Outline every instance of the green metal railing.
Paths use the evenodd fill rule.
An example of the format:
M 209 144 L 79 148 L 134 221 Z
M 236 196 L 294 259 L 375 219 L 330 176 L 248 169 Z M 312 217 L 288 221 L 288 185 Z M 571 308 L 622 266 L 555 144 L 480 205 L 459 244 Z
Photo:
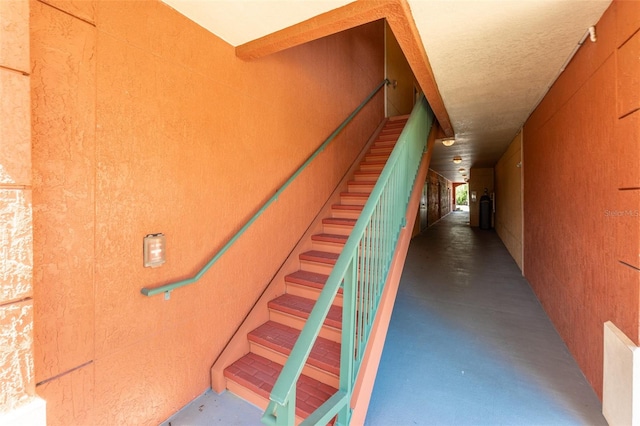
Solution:
M 209 270 L 244 233 L 280 195 L 302 172 L 356 116 L 360 111 L 379 91 L 383 87 L 389 83 L 389 79 L 384 79 L 365 99 L 331 134 L 310 156 L 287 180 L 275 193 L 231 238 L 202 268 L 196 275 L 190 278 L 174 282 L 161 286 L 153 288 L 149 288 L 145 287 L 141 289 L 141 293 L 146 296 L 153 296 L 159 294 L 164 293 L 166 301 L 170 298 L 170 292 L 178 288 L 195 283 Z
M 401 230 L 406 224 L 406 212 L 423 154 L 426 150 L 428 134 L 434 119 L 434 115 L 423 95 L 416 105 L 390 156 L 323 289 L 270 395 L 270 402 L 262 418 L 263 423 L 268 425 L 287 426 L 295 424 L 296 384 L 339 288 L 343 287 L 343 306 L 339 391 L 329 399 L 302 423 L 312 425 L 324 425 L 337 415 L 337 425 L 349 425 L 351 413 L 349 403 L 373 324 Z

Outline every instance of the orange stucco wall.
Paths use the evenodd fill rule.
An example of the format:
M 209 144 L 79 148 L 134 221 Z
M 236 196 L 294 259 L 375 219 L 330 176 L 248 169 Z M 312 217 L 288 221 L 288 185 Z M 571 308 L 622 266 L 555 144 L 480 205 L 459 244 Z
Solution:
M 597 25 L 597 43 L 586 41 L 539 106 L 525 124 L 523 147 L 524 187 L 524 256 L 525 274 L 552 320 L 593 387 L 601 395 L 602 389 L 603 323 L 610 320 L 637 344 L 639 340 L 638 326 L 640 270 L 640 214 L 640 98 L 638 89 L 640 82 L 640 1 L 614 1 Z
M 32 218 L 31 201 L 32 197 L 31 156 L 29 49 L 29 4 L 25 1 L 0 1 L 0 255 L 0 424 L 11 411 L 32 401 L 35 393 L 33 349 L 32 230 Z
M 107 2 L 48 0 L 32 3 L 31 12 L 34 203 L 35 370 L 38 394 L 47 399 L 48 424 L 157 424 L 209 387 L 209 370 L 222 348 L 384 116 L 382 91 L 198 284 L 172 292 L 171 301 L 141 296 L 140 289 L 192 276 L 261 205 L 384 77 L 383 22 L 377 22 L 253 61 L 238 60 L 232 47 L 157 1 Z M 167 236 L 167 263 L 158 269 L 142 267 L 142 238 L 147 234 L 160 232 Z

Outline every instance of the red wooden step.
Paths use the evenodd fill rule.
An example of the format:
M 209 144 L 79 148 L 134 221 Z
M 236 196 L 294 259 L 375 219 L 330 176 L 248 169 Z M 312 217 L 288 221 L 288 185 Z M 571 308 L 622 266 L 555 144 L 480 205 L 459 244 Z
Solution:
M 388 120 L 385 124 L 385 127 L 388 126 L 398 125 L 402 127 L 404 127 L 406 124 L 409 118 L 409 116 L 405 116 L 407 117 L 397 117 L 393 119 Z
M 286 276 L 285 278 L 285 282 L 294 283 L 314 288 L 319 289 L 323 288 L 328 278 L 328 275 L 311 272 L 307 271 L 299 270 L 295 272 Z
M 385 155 L 389 156 L 393 150 L 393 147 L 389 146 L 374 146 L 376 145 L 372 146 L 369 152 L 370 154 L 379 155 Z
M 315 250 L 312 250 L 307 252 L 300 254 L 299 258 L 302 260 L 332 265 L 336 265 L 335 264 L 340 254 L 334 253 Z
M 328 275 L 307 271 L 299 270 L 295 272 L 286 276 L 285 277 L 285 282 L 297 284 L 317 289 L 322 289 L 324 286 L 328 278 Z M 342 288 L 338 289 L 338 293 L 342 293 Z
M 361 163 L 360 162 L 359 169 L 361 171 L 376 171 L 380 172 L 383 168 L 386 163 L 386 161 L 366 161 Z
M 349 211 L 353 211 L 360 212 L 364 209 L 362 205 L 358 205 L 338 204 L 332 204 L 332 209 L 336 210 Z
M 363 162 L 367 163 L 378 162 L 387 162 L 390 155 L 385 153 L 379 153 L 381 154 L 373 153 L 369 153 L 365 155 Z
M 224 374 L 227 379 L 234 381 L 262 397 L 268 399 L 272 389 L 282 369 L 281 365 L 253 353 L 248 353 L 225 369 Z M 329 398 L 336 393 L 337 389 L 302 374 L 296 386 L 296 415 L 302 418 L 306 418 Z
M 375 185 L 376 182 L 370 181 L 369 182 L 363 181 L 358 181 L 354 180 L 348 182 L 348 192 L 366 193 L 370 193 Z
M 299 336 L 300 331 L 296 329 L 280 323 L 272 321 L 268 321 L 248 334 L 248 339 L 253 342 L 266 347 L 284 355 L 288 356 Z M 339 375 L 340 357 L 340 344 L 324 338 L 318 337 L 310 353 L 307 363 L 335 375 Z
M 272 300 L 268 303 L 268 307 L 271 309 L 289 314 L 301 318 L 307 319 L 316 301 L 311 299 L 301 297 L 289 294 L 284 294 Z M 324 324 L 337 329 L 341 329 L 342 323 L 342 308 L 336 305 L 332 305 L 326 318 Z
M 324 218 L 322 221 L 323 224 L 331 225 L 335 225 L 347 227 L 352 227 L 356 224 L 356 219 L 340 218 Z
M 397 142 L 397 137 L 396 139 L 384 141 L 376 141 L 372 146 L 372 148 L 381 149 L 393 149 L 395 146 Z
M 321 234 L 317 234 L 310 236 L 313 241 L 333 243 L 340 244 L 344 245 L 347 241 L 348 237 L 344 235 L 332 234 L 323 233 Z
M 354 172 L 354 180 L 358 181 L 367 182 L 376 182 L 378 179 L 380 175 L 380 171 L 365 171 L 359 170 Z
M 406 126 L 406 122 L 404 123 L 400 123 L 397 125 L 389 125 L 385 126 L 381 132 L 382 133 L 387 133 L 396 132 L 401 133 L 405 126 Z

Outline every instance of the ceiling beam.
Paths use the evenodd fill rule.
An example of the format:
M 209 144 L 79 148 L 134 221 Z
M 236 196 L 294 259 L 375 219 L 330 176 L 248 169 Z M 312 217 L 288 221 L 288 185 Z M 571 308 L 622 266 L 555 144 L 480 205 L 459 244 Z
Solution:
M 381 19 L 387 20 L 415 76 L 446 135 L 453 136 L 454 132 L 447 112 L 441 97 L 427 56 L 408 4 L 406 0 L 358 0 L 354 2 L 268 35 L 236 47 L 236 57 L 247 60 L 259 58 L 330 35 Z

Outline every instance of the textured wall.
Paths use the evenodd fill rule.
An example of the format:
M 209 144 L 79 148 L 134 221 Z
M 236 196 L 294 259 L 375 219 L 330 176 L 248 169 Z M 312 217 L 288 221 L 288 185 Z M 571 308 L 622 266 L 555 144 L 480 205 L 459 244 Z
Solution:
M 33 83 L 34 236 L 36 367 L 37 392 L 47 400 L 49 424 L 157 424 L 209 387 L 209 369 L 235 329 L 384 116 L 382 92 L 197 284 L 173 292 L 170 301 L 142 296 L 139 289 L 192 276 L 366 96 L 383 78 L 383 22 L 378 22 L 253 61 L 237 60 L 233 48 L 159 2 L 34 1 L 31 28 Z M 142 240 L 145 234 L 163 232 L 167 239 L 167 263 L 153 270 L 142 267 Z
M 640 246 L 640 99 L 638 88 L 640 65 L 640 2 L 615 0 L 597 25 L 597 43 L 586 42 L 525 125 L 523 149 L 524 185 L 524 254 L 525 274 L 562 337 L 596 391 L 602 393 L 603 322 L 610 320 L 637 344 L 639 314 Z
M 496 201 L 495 230 L 522 271 L 523 268 L 522 257 L 522 151 L 522 132 L 519 132 L 495 166 L 495 187 Z
M 31 158 L 30 154 L 31 142 L 29 89 L 29 2 L 21 0 L 0 1 L 0 417 L 15 408 L 32 401 L 34 393 L 32 263 Z

